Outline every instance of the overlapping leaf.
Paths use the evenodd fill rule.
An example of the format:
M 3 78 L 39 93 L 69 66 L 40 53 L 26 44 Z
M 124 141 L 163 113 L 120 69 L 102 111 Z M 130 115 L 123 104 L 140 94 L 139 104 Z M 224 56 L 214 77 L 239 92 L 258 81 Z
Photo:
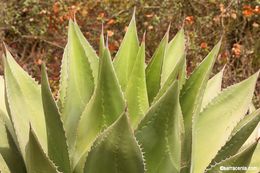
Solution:
M 31 128 L 30 127 L 29 141 L 26 147 L 26 162 L 27 172 L 30 173 L 38 173 L 42 172 L 45 173 L 59 173 L 57 170 L 57 168 L 55 166 L 47 156 L 44 151 L 43 151 L 39 142 Z
M 123 113 L 118 120 L 100 135 L 96 140 L 88 155 L 84 170 L 84 173 L 117 173 L 145 173 L 145 167 L 141 150 L 134 136 L 133 131 L 127 117 L 126 113 Z
M 125 91 L 135 62 L 139 47 L 139 43 L 137 34 L 135 16 L 135 12 L 127 29 L 127 31 L 122 42 L 113 62 L 115 70 L 121 86 L 122 90 Z
M 123 111 L 125 106 L 125 102 L 123 96 L 120 86 L 115 74 L 108 49 L 107 47 L 103 53 L 104 54 L 100 61 L 99 77 L 97 85 L 94 94 L 83 113 L 80 120 L 79 125 L 77 132 L 77 138 L 74 156 L 73 164 L 74 168 L 78 163 L 77 169 L 81 169 L 84 163 L 85 157 L 95 139 L 98 134 L 114 122 L 120 115 Z M 79 163 L 80 159 L 82 161 Z
M 194 172 L 202 172 L 207 166 L 217 153 L 220 148 L 224 145 L 236 124 L 244 116 L 247 111 L 252 98 L 258 73 L 243 81 L 232 86 L 225 90 L 216 97 L 200 114 L 195 122 L 193 146 L 192 158 L 193 164 L 192 162 Z
M 0 119 L 0 151 L 1 159 L 4 160 L 4 163 L 1 162 L 3 161 L 0 161 L 0 173 L 1 171 L 5 172 L 5 170 L 1 170 L 2 169 L 6 169 L 7 172 L 7 169 L 3 167 L 6 165 L 1 165 L 1 164 L 5 164 L 9 165 L 8 171 L 9 170 L 13 173 L 19 172 L 20 173 L 26 173 L 26 171 L 24 163 L 21 155 L 13 139 L 12 138 L 11 134 L 10 134 L 5 126 L 4 122 Z
M 227 170 L 224 170 L 225 169 L 232 169 L 228 172 L 234 172 L 243 173 L 247 171 L 245 170 L 232 170 L 233 167 L 235 169 L 239 167 L 248 167 L 248 166 L 250 163 L 251 159 L 256 147 L 258 142 L 256 141 L 244 150 L 233 156 L 216 164 L 206 171 L 206 173 L 213 173 L 220 172 L 221 169 L 223 172 L 227 172 Z
M 183 130 L 183 122 L 181 110 L 179 103 L 179 94 L 178 83 L 174 82 L 169 88 L 165 94 L 152 106 L 144 118 L 139 125 L 135 133 L 137 138 L 140 143 L 145 155 L 147 173 L 179 173 L 180 169 L 181 150 Z
M 164 83 L 168 78 L 172 72 L 175 67 L 176 69 L 176 66 L 180 59 L 184 56 L 185 52 L 185 38 L 184 31 L 182 28 L 170 42 L 167 46 L 165 57 L 163 62 L 163 66 L 161 76 L 161 85 L 165 84 Z
M 183 67 L 185 67 L 185 56 L 182 57 L 181 57 L 176 66 L 177 67 L 173 69 L 173 70 L 168 78 L 162 86 L 161 88 L 154 99 L 154 102 L 156 102 L 169 88 L 176 79 L 177 81 L 178 76 L 180 76 L 179 85 L 181 89 L 183 83 L 184 83 L 185 78 Z
M 146 68 L 145 73 L 146 71 L 146 76 L 147 92 L 149 100 L 150 105 L 157 94 L 161 87 L 160 82 L 161 84 L 161 75 L 163 64 L 164 59 L 166 50 L 166 47 L 168 43 L 169 32 L 169 28 L 161 41 L 151 59 L 151 60 Z
M 210 73 L 218 53 L 220 48 L 220 41 L 212 50 L 202 62 L 195 70 L 191 75 L 189 79 L 186 82 L 181 91 L 180 98 L 180 102 L 182 109 L 184 119 L 185 131 L 184 145 L 183 149 L 182 162 L 182 173 L 187 173 L 190 169 L 191 150 L 192 144 L 192 132 L 193 126 L 192 122 L 197 119 L 196 118 L 198 113 L 200 112 L 204 91 L 207 84 Z
M 29 121 L 34 130 L 44 151 L 47 151 L 47 138 L 46 131 L 44 114 L 42 106 L 40 86 L 17 64 L 9 52 L 6 49 L 6 58 L 4 59 L 5 69 L 5 73 L 6 91 L 7 97 L 8 107 L 10 111 L 10 114 L 17 138 L 18 144 L 23 157 L 25 157 L 25 146 L 27 145 L 29 138 Z
M 85 52 L 87 58 L 88 58 L 92 72 L 93 72 L 93 76 L 95 81 L 95 83 L 97 83 L 98 73 L 99 60 L 95 50 L 94 49 L 86 39 L 83 34 L 80 30 L 80 29 L 76 21 L 74 23 L 74 27 L 78 38 Z
M 201 109 L 202 109 L 215 97 L 221 92 L 222 80 L 224 69 L 223 67 L 223 69 L 209 80 L 207 84 L 205 92 L 203 98 Z
M 236 130 L 232 132 L 231 136 L 224 146 L 220 149 L 215 157 L 211 162 L 211 166 L 212 165 L 226 159 L 231 156 L 236 154 L 254 130 L 258 124 L 260 120 L 260 109 L 247 116 L 236 126 Z
M 6 105 L 6 101 L 5 97 L 6 99 L 5 90 L 5 85 L 4 80 L 2 76 L 0 76 L 0 118 L 4 123 L 6 127 L 7 127 L 13 138 L 17 146 L 18 144 L 14 130 L 13 126 L 8 113 Z
M 0 172 L 3 173 L 11 173 L 11 172 L 8 167 L 6 163 L 1 154 L 0 155 Z
M 57 166 L 59 171 L 65 173 L 71 173 L 70 164 L 68 149 L 63 123 L 55 101 L 52 96 L 52 94 L 48 83 L 48 79 L 46 71 L 45 66 L 42 66 L 42 81 L 41 83 L 42 99 L 44 111 L 46 123 L 47 136 L 48 150 L 48 155 Z
M 63 63 L 68 63 L 62 65 L 60 96 L 62 105 L 61 106 L 62 120 L 63 118 L 65 130 L 68 138 L 68 142 L 70 150 L 72 149 L 74 144 L 78 122 L 81 115 L 85 107 L 93 93 L 94 89 L 94 76 L 92 70 L 92 66 L 95 58 L 91 49 L 87 42 L 83 37 L 76 24 L 70 21 L 69 27 L 68 38 L 68 43 L 65 49 Z M 97 69 L 97 67 L 94 68 Z
M 145 45 L 144 41 L 143 41 L 139 49 L 135 63 L 133 67 L 133 69 L 129 79 L 125 94 L 129 111 L 129 113 L 130 121 L 133 127 L 136 128 L 138 124 L 144 116 L 145 113 L 149 106 L 148 99 L 146 84 L 145 73 Z
M 4 80 L 2 76 L 0 76 L 0 113 L 5 116 L 5 117 L 9 119 L 8 113 L 7 113 L 5 101 L 5 85 Z

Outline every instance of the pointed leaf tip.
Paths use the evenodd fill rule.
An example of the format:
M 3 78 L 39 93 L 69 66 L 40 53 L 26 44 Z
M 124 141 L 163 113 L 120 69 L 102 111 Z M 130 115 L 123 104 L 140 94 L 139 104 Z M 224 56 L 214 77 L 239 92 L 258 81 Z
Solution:
M 28 170 L 28 172 L 36 173 L 37 172 L 59 173 L 56 168 L 55 166 L 45 153 L 42 148 L 31 126 L 30 124 L 29 135 L 29 141 L 27 145 L 26 146 L 26 166 Z
M 58 166 L 59 171 L 63 172 L 64 173 L 70 173 L 70 163 L 68 149 L 67 142 L 63 125 L 63 123 L 61 120 L 61 116 L 55 101 L 52 95 L 50 87 L 48 80 L 47 72 L 45 64 L 43 62 L 42 67 L 42 86 L 41 84 L 42 101 L 43 105 L 46 124 L 47 137 L 48 147 L 48 155 L 53 162 Z

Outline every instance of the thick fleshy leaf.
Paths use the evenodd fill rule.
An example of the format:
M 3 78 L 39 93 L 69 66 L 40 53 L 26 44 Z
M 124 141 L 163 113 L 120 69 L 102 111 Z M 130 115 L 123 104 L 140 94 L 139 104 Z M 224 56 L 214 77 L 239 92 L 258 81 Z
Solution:
M 129 79 L 126 91 L 126 98 L 129 112 L 129 116 L 132 127 L 136 128 L 138 124 L 144 116 L 145 113 L 149 106 L 146 84 L 145 73 L 145 45 L 143 41 L 139 49 L 135 64 L 134 65 L 131 75 Z
M 124 92 L 126 88 L 134 65 L 139 47 L 138 35 L 137 34 L 135 16 L 135 11 L 129 25 L 126 33 L 119 49 L 115 57 L 114 62 L 113 62 L 116 73 L 121 86 L 121 87 Z
M 25 156 L 25 147 L 28 142 L 29 138 L 29 124 L 30 122 L 33 129 L 34 129 L 36 134 L 39 139 L 39 141 L 45 151 L 47 151 L 47 139 L 44 115 L 41 98 L 41 93 L 40 86 L 18 65 L 15 61 L 10 53 L 6 49 L 6 58 L 4 58 L 5 70 L 5 79 L 7 100 L 8 104 L 7 105 L 10 111 L 10 115 L 17 138 L 18 143 L 23 157 Z
M 170 42 L 167 46 L 166 53 L 163 64 L 162 72 L 161 77 L 161 86 L 166 81 L 174 69 L 175 69 L 178 62 L 184 55 L 185 53 L 185 37 L 183 27 Z
M 68 45 L 67 43 L 64 49 L 61 65 L 60 75 L 59 86 L 58 96 L 57 105 L 59 106 L 59 110 L 62 112 L 63 111 L 65 102 L 67 89 L 68 83 L 68 60 L 69 56 L 68 49 Z
M 207 84 L 205 92 L 203 98 L 201 109 L 203 109 L 206 105 L 221 92 L 222 80 L 224 69 L 223 67 L 223 69 L 209 80 Z
M 46 71 L 46 68 L 43 64 L 42 69 L 42 80 L 41 84 L 42 98 L 43 105 L 45 117 L 47 134 L 48 146 L 48 155 L 53 162 L 57 165 L 59 171 L 65 173 L 69 173 L 71 172 L 70 167 L 70 163 L 68 149 L 65 133 L 63 125 L 59 111 L 55 101 L 53 97 L 49 86 L 48 79 Z
M 186 82 L 187 78 L 187 74 L 186 67 L 187 69 L 186 58 L 186 52 L 183 57 L 183 62 L 181 62 L 181 66 L 180 71 L 178 76 L 180 83 L 179 81 L 180 90 L 181 90 L 183 86 Z
M 256 81 L 258 76 L 258 73 L 245 80 L 224 90 L 202 111 L 195 122 L 194 133 L 193 147 L 192 158 L 193 172 L 202 172 L 206 168 L 217 153 L 225 143 L 228 139 L 233 129 L 236 125 L 244 116 L 247 111 L 252 99 Z
M 161 41 L 155 52 L 152 57 L 151 60 L 146 68 L 145 73 L 146 71 L 146 80 L 147 90 L 149 101 L 150 105 L 157 94 L 161 87 L 160 82 L 161 84 L 161 76 L 162 68 L 166 50 L 166 47 L 168 43 L 169 32 L 169 28 Z
M 105 49 L 106 46 L 105 45 L 104 31 L 103 24 L 102 25 L 102 31 L 100 35 L 99 46 L 99 57 L 103 57 L 103 53 Z
M 249 167 L 253 168 L 254 166 L 256 169 L 257 170 L 252 170 L 246 172 L 248 173 L 259 173 L 260 171 L 260 166 L 259 168 L 260 162 L 260 156 L 259 158 L 260 154 L 260 145 L 258 141 L 258 144 L 251 159 L 251 161 Z
M 106 48 L 103 56 L 100 61 L 99 77 L 97 85 L 94 94 L 83 113 L 80 120 L 77 132 L 76 145 L 74 155 L 73 164 L 74 168 L 78 163 L 80 159 L 81 161 L 77 167 L 77 169 L 83 169 L 85 157 L 91 146 L 98 134 L 113 123 L 120 115 L 124 111 L 125 103 L 121 89 L 114 70 L 108 48 Z
M 225 168 L 228 169 L 234 167 L 232 168 L 243 167 L 248 167 L 248 166 L 250 163 L 251 159 L 256 147 L 258 142 L 256 141 L 247 148 L 246 149 L 231 157 L 227 158 L 227 159 L 220 162 L 216 164 L 206 171 L 206 173 L 210 173 L 227 172 L 233 172 L 244 173 L 247 171 L 245 170 L 228 170 L 230 171 L 224 170 Z
M 254 152 L 254 153 L 251 160 L 249 167 L 254 167 L 258 169 L 252 170 L 248 170 L 247 173 L 259 173 L 260 171 L 260 166 L 259 168 L 260 162 L 260 145 L 258 144 Z M 257 139 L 260 138 L 260 123 L 258 123 L 258 125 L 250 136 L 247 140 L 243 145 L 240 150 L 242 150 L 249 146 L 249 145 Z M 260 141 L 258 142 L 259 143 Z
M 88 155 L 84 170 L 84 173 L 144 173 L 145 171 L 144 163 L 142 153 L 136 140 L 134 136 L 133 131 L 128 121 L 128 117 L 124 112 L 117 121 L 113 124 L 98 137 L 94 143 Z
M 94 81 L 95 79 L 95 84 L 97 83 L 98 73 L 99 60 L 95 50 L 94 49 L 87 40 L 84 36 L 79 27 L 76 21 L 72 24 L 74 24 L 74 26 L 77 36 L 78 37 L 81 44 L 85 52 L 86 56 L 88 59 L 93 73 Z
M 68 59 L 63 61 L 68 64 L 63 67 L 66 72 L 62 72 L 65 76 L 61 76 L 61 80 L 62 79 L 68 80 L 62 84 L 67 85 L 61 88 L 65 91 L 65 96 L 63 108 L 61 111 L 62 117 L 64 124 L 65 129 L 68 140 L 69 149 L 71 150 L 74 145 L 76 135 L 76 131 L 80 117 L 85 107 L 92 95 L 94 90 L 94 80 L 90 59 L 85 50 L 86 46 L 82 45 L 82 37 L 80 37 L 74 23 L 70 20 L 68 36 L 67 53 L 62 57 Z M 60 92 L 64 93 L 64 91 Z
M 180 98 L 180 102 L 182 109 L 184 120 L 185 131 L 185 135 L 182 159 L 182 173 L 186 173 L 189 172 L 190 168 L 191 158 L 192 136 L 193 121 L 197 119 L 196 118 L 199 112 L 200 112 L 204 91 L 206 87 L 208 80 L 210 74 L 214 63 L 216 58 L 219 51 L 221 42 L 219 42 L 212 50 L 196 69 L 194 71 L 186 82 L 181 91 Z
M 174 82 L 169 88 L 165 94 L 150 108 L 148 112 L 144 118 L 140 123 L 135 133 L 138 141 L 143 149 L 144 155 L 146 162 L 146 167 L 147 173 L 179 173 L 180 169 L 181 149 L 183 133 L 183 122 L 181 110 L 179 103 L 179 95 L 178 82 Z
M 11 172 L 8 167 L 6 163 L 1 154 L 0 155 L 0 172 L 3 173 L 11 173 Z
M 2 76 L 0 76 L 0 118 L 5 124 L 12 136 L 15 141 L 15 142 L 18 147 L 18 144 L 14 130 L 14 129 L 9 116 L 6 105 L 6 100 L 5 89 L 5 85 L 4 80 Z
M 185 75 L 183 73 L 183 67 L 186 65 L 184 65 L 186 61 L 185 60 L 185 56 L 183 56 L 178 62 L 176 66 L 176 68 L 174 68 L 170 75 L 163 85 L 154 99 L 154 102 L 152 104 L 158 100 L 169 88 L 173 83 L 176 79 L 177 81 L 178 76 L 185 77 L 181 75 Z M 181 89 L 182 85 L 183 81 L 184 82 L 183 80 L 185 79 L 181 78 L 180 79 L 179 85 Z
M 17 172 L 22 173 L 26 173 L 26 171 L 24 163 L 20 153 L 19 152 L 17 147 L 11 135 L 7 129 L 3 121 L 0 118 L 0 153 L 2 157 L 2 158 L 8 166 L 11 172 L 15 173 Z M 1 173 L 2 164 L 0 160 L 0 171 Z
M 253 103 L 252 102 L 249 106 L 249 111 L 248 109 L 249 113 L 251 113 L 256 110 L 256 109 Z
M 215 157 L 211 162 L 211 165 L 215 165 L 214 164 L 226 159 L 231 156 L 236 154 L 241 147 L 243 145 L 250 135 L 254 130 L 258 124 L 260 120 L 260 109 L 247 116 L 242 120 L 238 124 L 236 127 L 236 130 L 232 132 L 231 136 L 224 146 L 220 149 Z
M 0 110 L 6 117 L 7 118 L 9 119 L 8 114 L 6 109 L 5 98 L 5 85 L 4 80 L 2 76 L 0 76 Z
M 30 173 L 59 173 L 57 170 L 57 168 L 55 166 L 47 156 L 41 147 L 41 146 L 35 134 L 30 127 L 29 141 L 26 147 L 26 162 L 27 172 Z

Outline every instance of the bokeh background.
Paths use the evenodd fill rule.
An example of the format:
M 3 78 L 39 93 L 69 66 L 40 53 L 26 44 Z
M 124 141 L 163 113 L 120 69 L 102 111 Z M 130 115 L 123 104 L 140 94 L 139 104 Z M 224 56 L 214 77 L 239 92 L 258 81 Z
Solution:
M 63 49 L 66 43 L 68 20 L 75 16 L 85 36 L 97 51 L 102 22 L 109 39 L 109 47 L 113 55 L 117 51 L 133 12 L 134 7 L 136 7 L 136 13 L 137 25 L 140 39 L 145 31 L 147 32 L 146 41 L 147 48 L 146 55 L 148 61 L 156 47 L 165 33 L 169 25 L 171 25 L 170 37 L 173 37 L 181 27 L 184 27 L 187 39 L 187 53 L 188 63 L 187 70 L 189 74 L 201 61 L 222 36 L 223 42 L 221 50 L 212 74 L 217 73 L 225 64 L 223 87 L 229 86 L 246 78 L 260 69 L 260 0 L 138 0 L 70 0 L 65 1 L 41 0 L 0 0 L 0 41 L 5 43 L 9 46 L 12 53 L 22 67 L 38 80 L 40 79 L 40 65 L 44 60 L 47 64 L 51 84 L 54 94 L 58 90 L 59 72 Z M 256 87 L 254 102 L 256 107 L 260 107 L 260 78 Z M 3 73 L 2 61 L 0 64 L 0 74 Z M 1 45 L 0 50 L 0 55 L 4 52 Z

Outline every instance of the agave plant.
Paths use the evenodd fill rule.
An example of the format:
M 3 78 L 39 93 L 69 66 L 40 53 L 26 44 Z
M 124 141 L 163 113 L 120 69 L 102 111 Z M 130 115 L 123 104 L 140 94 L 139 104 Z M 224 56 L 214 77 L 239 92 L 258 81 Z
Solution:
M 0 77 L 0 173 L 200 173 L 227 172 L 220 169 L 229 166 L 238 167 L 260 166 L 260 149 L 257 145 L 257 126 L 260 120 L 260 109 L 255 110 L 251 103 L 258 73 L 239 83 L 222 90 L 221 86 L 223 70 L 210 78 L 212 68 L 220 47 L 220 42 L 214 47 L 188 78 L 186 72 L 185 47 L 185 38 L 183 28 L 179 31 L 173 39 L 169 41 L 169 29 L 166 33 L 147 66 L 145 62 L 145 39 L 139 44 L 136 27 L 135 18 L 133 17 L 113 62 L 102 32 L 100 39 L 99 56 L 93 49 L 84 37 L 75 21 L 69 21 L 68 42 L 64 50 L 61 69 L 59 93 L 57 99 L 53 97 L 49 86 L 46 68 L 42 66 L 41 86 L 23 70 L 16 62 L 7 48 L 3 57 L 4 67 L 4 78 Z M 260 171 L 258 167 L 255 172 Z

